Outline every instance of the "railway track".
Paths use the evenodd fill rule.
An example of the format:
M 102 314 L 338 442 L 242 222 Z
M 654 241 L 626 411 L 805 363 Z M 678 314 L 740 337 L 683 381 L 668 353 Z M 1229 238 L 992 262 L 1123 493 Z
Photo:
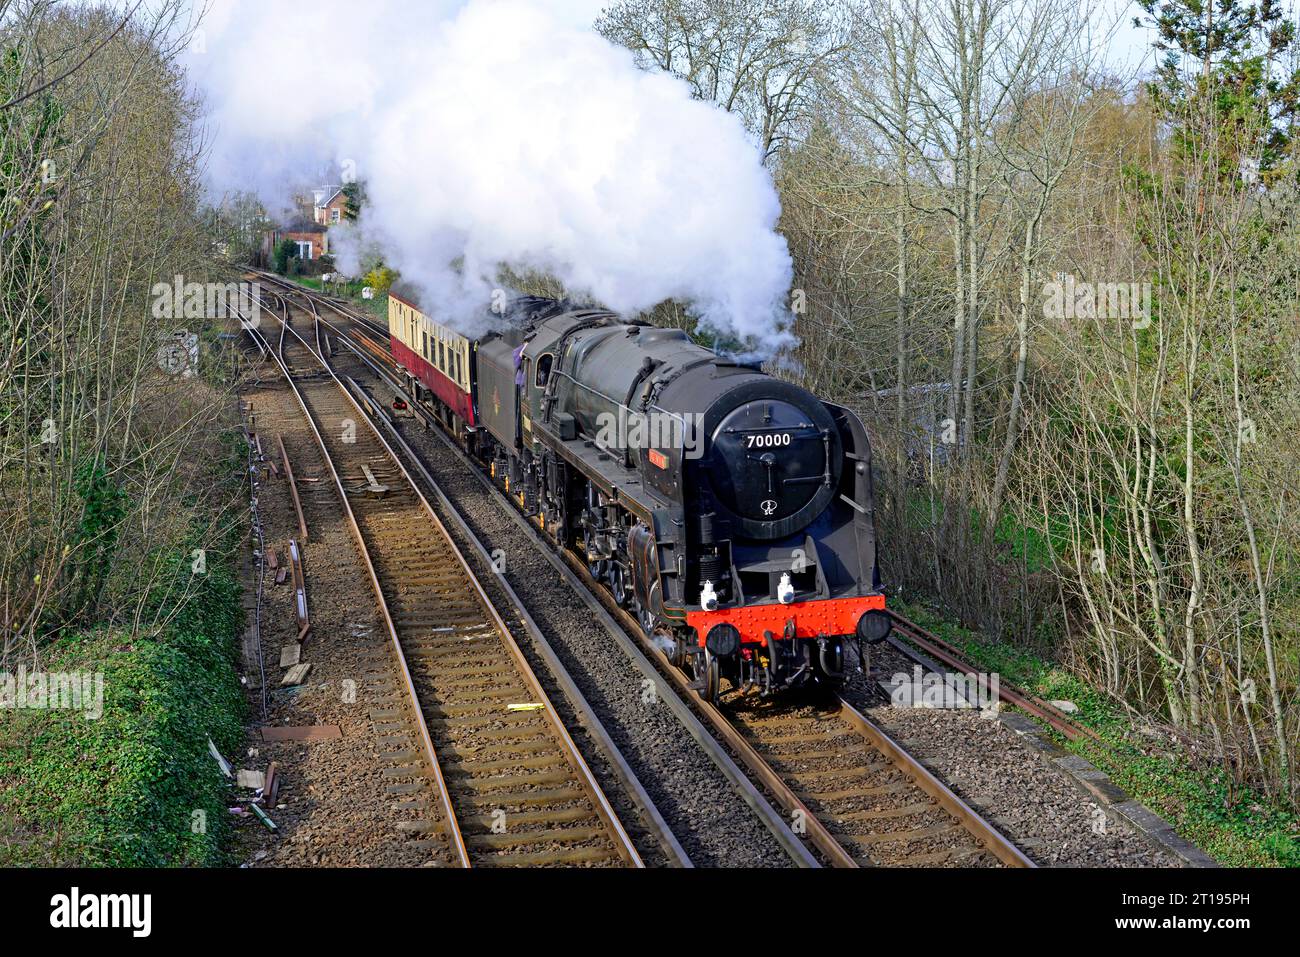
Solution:
M 979 675 L 980 669 L 960 657 L 959 649 L 906 618 L 890 610 L 890 616 L 894 625 L 895 635 L 889 638 L 890 644 L 913 661 L 930 669 L 937 662 L 963 675 Z M 997 690 L 999 698 L 1002 702 L 1019 708 L 1039 718 L 1065 737 L 1075 741 L 1085 737 L 1100 742 L 1100 736 L 1093 730 L 1070 720 L 1066 714 L 1051 704 L 1000 679 Z
M 1032 866 L 1027 859 L 922 765 L 849 704 L 843 700 L 799 706 L 773 703 L 750 697 L 724 704 L 723 713 L 767 768 L 784 783 L 783 803 L 811 835 L 814 820 L 822 831 L 813 841 L 835 866 Z
M 284 311 L 274 348 L 266 336 L 252 332 L 275 357 L 315 436 L 377 599 L 400 677 L 391 685 L 392 705 L 371 713 L 382 738 L 386 794 L 413 817 L 399 825 L 408 841 L 457 867 L 555 865 L 641 866 L 640 858 L 509 631 L 445 529 L 399 460 L 351 397 L 321 353 L 320 323 L 315 314 L 315 348 L 291 326 L 288 300 L 279 296 Z M 386 669 L 375 663 L 381 683 Z
M 691 682 L 642 631 L 635 619 L 592 579 L 580 559 L 567 551 L 557 553 L 550 542 L 516 509 L 516 503 L 482 473 L 440 428 L 433 431 L 481 482 L 502 495 L 516 521 L 558 566 L 580 594 L 599 596 L 607 628 L 617 640 L 630 643 L 659 664 L 659 673 L 671 681 L 783 811 L 794 832 L 807 840 L 831 866 L 1035 866 L 1018 849 L 877 726 L 842 699 L 793 705 L 732 694 L 721 709 L 691 694 Z M 391 360 L 381 365 L 365 354 L 374 350 L 362 343 L 352 350 L 372 375 L 403 396 L 402 384 L 393 377 Z M 340 316 L 357 324 L 365 320 L 329 303 Z M 353 337 L 356 331 L 331 324 L 338 336 Z M 437 423 L 417 410 L 427 423 Z
M 947 787 L 919 761 L 843 698 L 793 703 L 731 693 L 717 706 L 694 694 L 691 681 L 641 629 L 633 614 L 617 605 L 607 591 L 593 580 L 579 558 L 565 551 L 559 555 L 576 580 L 596 594 L 628 640 L 636 642 L 657 659 L 662 673 L 682 692 L 788 816 L 795 828 L 834 867 L 886 866 L 1035 866 L 1016 846 Z

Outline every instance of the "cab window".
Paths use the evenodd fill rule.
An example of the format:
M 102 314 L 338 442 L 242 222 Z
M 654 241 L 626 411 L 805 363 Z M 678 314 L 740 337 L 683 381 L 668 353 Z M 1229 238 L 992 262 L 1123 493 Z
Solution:
M 549 380 L 554 358 L 554 354 L 544 354 L 537 360 L 535 385 L 539 388 L 545 388 Z

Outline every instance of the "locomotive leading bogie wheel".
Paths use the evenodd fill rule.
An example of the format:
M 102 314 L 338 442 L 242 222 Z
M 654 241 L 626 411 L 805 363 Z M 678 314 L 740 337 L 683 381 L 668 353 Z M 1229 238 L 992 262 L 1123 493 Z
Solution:
M 720 698 L 720 661 L 706 648 L 704 658 L 704 686 L 701 694 L 704 699 L 711 704 L 718 705 Z
M 684 668 L 687 661 L 687 647 L 685 641 L 677 635 L 672 635 L 672 650 L 670 661 L 675 667 Z

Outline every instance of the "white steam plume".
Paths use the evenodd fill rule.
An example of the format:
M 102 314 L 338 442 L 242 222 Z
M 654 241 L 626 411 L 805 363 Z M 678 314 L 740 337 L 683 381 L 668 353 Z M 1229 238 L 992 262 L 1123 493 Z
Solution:
M 463 322 L 488 302 L 498 265 L 544 270 L 617 310 L 638 313 L 669 297 L 687 301 L 714 329 L 753 339 L 769 353 L 789 338 L 783 330 L 792 266 L 786 243 L 775 231 L 780 209 L 774 186 L 738 119 L 691 97 L 684 83 L 637 69 L 629 52 L 608 43 L 589 27 L 599 5 L 590 0 L 545 3 L 504 0 L 409 2 L 405 0 L 319 0 L 307 7 L 268 0 L 213 0 L 187 65 L 210 109 L 213 123 L 212 180 L 216 190 L 254 189 L 267 201 L 283 200 L 284 186 L 333 169 L 335 181 L 352 170 L 369 188 L 364 232 L 381 238 L 389 262 L 420 290 L 426 307 Z

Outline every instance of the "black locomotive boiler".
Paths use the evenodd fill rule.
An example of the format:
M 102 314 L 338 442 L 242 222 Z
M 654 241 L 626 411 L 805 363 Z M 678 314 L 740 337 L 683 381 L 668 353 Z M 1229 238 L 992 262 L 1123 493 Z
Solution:
M 845 641 L 881 641 L 890 631 L 878 574 L 869 440 L 856 414 L 692 342 L 684 332 L 624 320 L 609 311 L 532 297 L 515 300 L 490 334 L 468 343 L 468 374 L 456 377 L 468 400 L 456 412 L 430 383 L 432 369 L 412 370 L 433 342 L 455 335 L 402 299 L 389 306 L 394 353 L 405 364 L 417 397 L 427 397 L 491 473 L 553 539 L 584 557 L 591 571 L 666 649 L 677 664 L 692 669 L 702 694 L 716 701 L 724 677 L 735 687 L 772 691 L 835 680 L 843 673 Z

